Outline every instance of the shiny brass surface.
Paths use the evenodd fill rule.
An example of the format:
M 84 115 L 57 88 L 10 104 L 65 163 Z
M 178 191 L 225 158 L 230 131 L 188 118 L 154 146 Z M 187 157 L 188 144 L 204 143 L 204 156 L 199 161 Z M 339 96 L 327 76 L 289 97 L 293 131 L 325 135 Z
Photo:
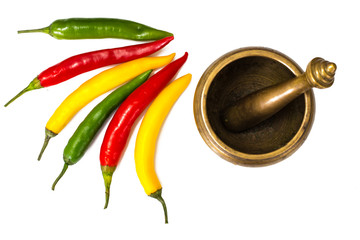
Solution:
M 228 130 L 233 131 L 240 132 L 255 126 L 272 116 L 290 103 L 290 102 L 303 93 L 314 87 L 319 88 L 325 88 L 329 87 L 333 84 L 336 67 L 335 63 L 328 62 L 321 58 L 315 58 L 309 63 L 305 73 L 297 77 L 257 91 L 246 96 L 224 111 L 223 118 L 223 124 Z
M 271 117 L 251 128 L 241 132 L 230 131 L 224 125 L 222 120 L 224 111 L 246 96 L 252 93 L 270 86 L 279 84 L 302 75 L 303 71 L 295 62 L 285 55 L 272 49 L 256 47 L 254 48 L 242 48 L 225 54 L 208 67 L 202 76 L 195 91 L 194 102 L 194 116 L 200 134 L 208 146 L 221 157 L 235 164 L 246 166 L 264 166 L 276 163 L 288 157 L 302 145 L 309 133 L 313 122 L 315 111 L 315 99 L 311 89 L 300 95 Z M 292 84 L 299 84 L 296 79 Z

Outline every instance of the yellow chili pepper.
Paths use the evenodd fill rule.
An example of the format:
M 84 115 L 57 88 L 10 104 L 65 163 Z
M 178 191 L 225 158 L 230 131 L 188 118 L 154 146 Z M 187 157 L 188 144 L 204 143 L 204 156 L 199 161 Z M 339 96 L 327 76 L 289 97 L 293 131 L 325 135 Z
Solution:
M 161 92 L 150 106 L 143 119 L 137 135 L 135 150 L 135 164 L 138 177 L 145 191 L 145 193 L 151 197 L 158 199 L 162 204 L 165 216 L 165 223 L 169 222 L 168 221 L 166 205 L 161 195 L 162 187 L 155 171 L 154 160 L 155 151 L 158 134 L 165 119 L 174 104 L 189 84 L 191 80 L 191 74 L 188 74 L 174 81 Z
M 170 55 L 159 57 L 146 57 L 130 61 L 119 65 L 104 71 L 95 76 L 84 83 L 66 98 L 56 110 L 47 123 L 45 130 L 45 141 L 38 158 L 39 161 L 50 139 L 51 138 L 56 136 L 68 123 L 75 115 L 79 111 L 90 102 L 99 96 L 134 78 L 140 74 L 151 69 L 155 69 L 161 67 L 170 63 L 175 55 L 174 53 Z

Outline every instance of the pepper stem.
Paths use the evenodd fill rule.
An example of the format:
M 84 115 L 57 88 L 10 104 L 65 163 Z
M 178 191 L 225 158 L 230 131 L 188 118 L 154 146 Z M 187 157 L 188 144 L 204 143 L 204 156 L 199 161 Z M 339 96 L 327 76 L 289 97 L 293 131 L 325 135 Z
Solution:
M 149 196 L 154 198 L 158 200 L 162 204 L 164 212 L 165 218 L 165 222 L 167 225 L 168 221 L 167 208 L 164 200 L 161 195 L 162 191 L 162 189 L 160 189 L 155 192 L 149 195 Z
M 44 33 L 49 34 L 50 30 L 50 28 L 49 27 L 46 27 L 38 29 L 20 30 L 18 32 L 18 34 L 25 33 L 41 32 Z
M 38 157 L 38 161 L 40 161 L 41 158 L 49 142 L 49 141 L 51 138 L 56 136 L 58 134 L 56 134 L 49 130 L 45 128 L 45 139 L 41 150 Z
M 101 166 L 101 169 L 104 181 L 105 187 L 105 204 L 104 209 L 106 209 L 108 205 L 109 201 L 110 193 L 110 187 L 112 179 L 112 176 L 115 170 L 116 170 L 116 166 L 110 166 L 105 165 Z
M 29 85 L 20 92 L 8 102 L 3 106 L 6 107 L 15 100 L 22 95 L 27 92 L 33 90 L 37 89 L 42 88 L 41 83 L 40 85 L 40 81 L 37 77 L 35 78 L 31 81 Z
M 68 164 L 66 163 L 65 163 L 63 168 L 59 176 L 57 177 L 52 186 L 52 190 L 55 190 L 55 187 L 58 182 L 62 177 L 65 173 L 68 168 Z
M 105 204 L 104 208 L 105 210 L 108 206 L 110 194 L 110 187 L 112 179 L 112 172 L 111 174 L 103 173 L 104 182 L 105 186 Z

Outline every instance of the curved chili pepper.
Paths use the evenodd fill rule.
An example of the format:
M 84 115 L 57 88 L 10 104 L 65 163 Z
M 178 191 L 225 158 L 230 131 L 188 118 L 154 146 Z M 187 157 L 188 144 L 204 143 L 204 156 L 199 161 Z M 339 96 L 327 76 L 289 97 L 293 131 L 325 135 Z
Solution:
M 143 84 L 134 91 L 120 106 L 114 115 L 107 128 L 100 151 L 100 162 L 106 190 L 105 192 L 106 200 L 104 208 L 107 208 L 109 199 L 110 186 L 113 174 L 120 160 L 120 158 L 124 150 L 132 127 L 134 123 L 139 116 L 150 103 L 161 91 L 166 85 L 175 75 L 187 59 L 189 53 L 185 53 L 184 56 L 172 62 L 159 71 Z
M 69 140 L 64 150 L 63 154 L 64 166 L 60 174 L 56 179 L 52 186 L 52 190 L 54 190 L 57 183 L 60 179 L 65 173 L 69 165 L 76 164 L 82 157 L 88 148 L 93 139 L 105 121 L 116 108 L 123 102 L 125 98 L 139 86 L 146 81 L 153 70 L 149 70 L 114 91 L 92 109 L 91 111 L 81 123 L 76 130 Z
M 155 171 L 155 153 L 157 140 L 162 124 L 176 101 L 187 87 L 191 80 L 191 74 L 188 74 L 176 80 L 175 80 L 164 89 L 155 99 L 148 109 L 141 123 L 136 140 L 134 155 L 137 175 L 147 195 L 160 201 L 163 207 L 165 216 L 165 223 L 168 223 L 167 210 L 165 202 L 161 195 L 162 191 L 162 187 Z
M 166 45 L 175 38 L 172 36 L 152 42 L 117 48 L 100 50 L 81 54 L 70 57 L 55 65 L 43 71 L 24 89 L 7 103 L 4 105 L 5 107 L 26 92 L 33 90 L 58 84 L 78 75 L 95 69 L 136 59 L 144 57 L 156 52 L 166 46 Z
M 153 28 L 139 23 L 127 20 L 110 18 L 71 18 L 67 19 L 60 19 L 55 21 L 49 26 L 41 29 L 23 30 L 18 31 L 18 33 L 40 32 L 48 34 L 57 39 L 87 39 L 110 38 L 117 38 L 135 40 L 156 40 L 173 35 L 171 33 Z
M 146 71 L 164 66 L 171 62 L 175 55 L 174 53 L 167 56 L 157 57 L 145 57 L 127 62 L 106 70 L 102 72 L 85 82 L 66 98 L 56 110 L 47 123 L 45 129 L 45 138 L 44 143 L 39 155 L 38 159 L 39 161 L 50 139 L 60 133 L 76 114 L 79 111 L 90 102 L 99 96 L 134 78 L 140 74 Z

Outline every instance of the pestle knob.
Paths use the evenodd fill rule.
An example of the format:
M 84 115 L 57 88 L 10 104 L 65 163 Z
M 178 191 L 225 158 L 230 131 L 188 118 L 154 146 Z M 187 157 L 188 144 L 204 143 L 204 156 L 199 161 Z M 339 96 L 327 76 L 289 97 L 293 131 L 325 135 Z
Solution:
M 243 131 L 256 125 L 277 113 L 279 111 L 297 97 L 310 89 L 314 87 L 319 88 L 328 88 L 333 84 L 336 67 L 335 63 L 329 62 L 321 58 L 314 58 L 308 65 L 305 73 L 297 77 L 270 87 L 257 91 L 246 96 L 240 100 L 234 105 L 226 109 L 223 114 L 223 124 L 229 131 L 238 132 Z

